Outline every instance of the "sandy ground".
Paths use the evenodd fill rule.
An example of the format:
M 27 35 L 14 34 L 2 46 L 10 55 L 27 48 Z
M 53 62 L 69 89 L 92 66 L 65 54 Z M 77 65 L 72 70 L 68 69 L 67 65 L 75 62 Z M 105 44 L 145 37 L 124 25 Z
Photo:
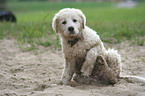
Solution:
M 63 59 L 62 52 L 60 51 L 55 51 L 49 48 L 45 48 L 40 46 L 40 49 L 35 52 L 21 52 L 15 40 L 11 40 L 3 39 L 4 40 L 0 40 L 0 96 L 145 96 L 145 86 L 141 84 L 137 83 L 129 83 L 124 80 L 119 81 L 117 84 L 113 85 L 108 85 L 96 83 L 86 84 L 81 84 L 74 82 L 73 81 L 74 85 L 72 86 L 59 85 L 58 83 L 60 80 L 61 74 L 63 67 Z M 145 77 L 145 46 L 142 46 L 130 45 L 128 41 L 124 43 L 118 44 L 105 44 L 107 48 L 108 47 L 113 47 L 119 50 L 119 52 L 122 56 L 123 66 L 123 74 L 136 75 L 143 77 Z

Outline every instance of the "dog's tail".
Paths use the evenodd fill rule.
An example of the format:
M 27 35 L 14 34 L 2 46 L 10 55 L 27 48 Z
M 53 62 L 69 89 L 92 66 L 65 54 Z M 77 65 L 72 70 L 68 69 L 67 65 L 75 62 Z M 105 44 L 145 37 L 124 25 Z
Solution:
M 137 76 L 129 75 L 123 75 L 122 72 L 122 62 L 120 65 L 120 69 L 121 73 L 120 71 L 120 77 L 119 75 L 120 79 L 123 79 L 127 81 L 128 82 L 135 83 L 139 83 L 145 86 L 145 78 Z
M 145 85 L 145 78 L 137 76 L 125 75 L 127 76 L 120 76 L 120 78 L 132 83 L 139 83 L 143 85 Z

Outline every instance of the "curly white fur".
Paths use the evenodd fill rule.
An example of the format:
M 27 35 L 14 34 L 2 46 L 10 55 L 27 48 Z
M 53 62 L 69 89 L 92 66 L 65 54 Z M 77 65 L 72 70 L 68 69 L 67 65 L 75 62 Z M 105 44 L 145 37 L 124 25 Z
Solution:
M 91 74 L 95 64 L 97 56 L 101 55 L 104 56 L 107 62 L 109 67 L 112 69 L 116 76 L 117 77 L 119 77 L 120 73 L 121 56 L 118 54 L 117 50 L 111 49 L 106 50 L 104 46 L 102 41 L 100 39 L 99 35 L 93 30 L 86 26 L 86 20 L 85 16 L 82 12 L 81 10 L 72 8 L 67 8 L 60 10 L 55 16 L 53 19 L 52 26 L 55 32 L 59 34 L 60 34 L 61 38 L 62 45 L 62 49 L 64 54 L 65 60 L 64 68 L 61 79 L 63 84 L 67 84 L 71 80 L 74 73 L 79 74 L 75 71 L 77 71 L 77 67 L 79 63 L 77 62 L 83 62 L 80 60 L 85 60 L 82 65 L 81 70 L 84 76 L 88 76 Z M 67 40 L 73 40 L 81 35 L 83 38 L 79 40 L 78 41 L 77 43 L 72 46 L 71 47 Z M 73 27 L 74 28 L 73 31 L 69 31 L 68 29 L 69 27 Z

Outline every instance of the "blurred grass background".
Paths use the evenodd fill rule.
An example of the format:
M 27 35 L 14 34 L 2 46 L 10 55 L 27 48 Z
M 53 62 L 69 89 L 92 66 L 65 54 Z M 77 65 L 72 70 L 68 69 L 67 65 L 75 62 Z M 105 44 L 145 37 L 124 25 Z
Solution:
M 41 45 L 46 47 L 50 46 L 56 49 L 56 48 L 60 48 L 60 43 L 59 38 L 52 29 L 51 25 L 53 16 L 57 13 L 60 9 L 69 7 L 81 9 L 86 16 L 87 18 L 87 26 L 88 26 L 95 30 L 100 36 L 102 40 L 103 41 L 109 43 L 119 43 L 128 40 L 130 40 L 133 44 L 144 45 L 145 37 L 145 2 L 137 3 L 137 6 L 133 8 L 117 8 L 115 2 L 63 2 L 33 1 L 26 2 L 22 1 L 21 2 L 10 0 L 7 3 L 7 8 L 13 12 L 16 15 L 17 19 L 17 23 L 14 23 L 0 22 L 0 39 L 7 38 L 14 38 L 18 41 L 20 46 L 23 50 L 24 51 L 30 51 L 36 49 Z

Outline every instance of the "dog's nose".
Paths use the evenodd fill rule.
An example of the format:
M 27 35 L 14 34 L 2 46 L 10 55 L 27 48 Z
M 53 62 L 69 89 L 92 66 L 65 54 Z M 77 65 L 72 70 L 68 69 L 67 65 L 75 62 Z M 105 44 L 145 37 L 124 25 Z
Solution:
M 75 27 L 72 26 L 68 27 L 68 30 L 72 32 L 73 30 L 74 32 L 74 28 Z

